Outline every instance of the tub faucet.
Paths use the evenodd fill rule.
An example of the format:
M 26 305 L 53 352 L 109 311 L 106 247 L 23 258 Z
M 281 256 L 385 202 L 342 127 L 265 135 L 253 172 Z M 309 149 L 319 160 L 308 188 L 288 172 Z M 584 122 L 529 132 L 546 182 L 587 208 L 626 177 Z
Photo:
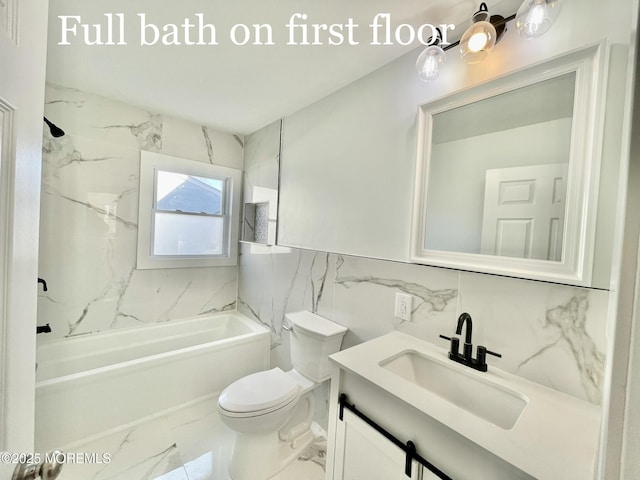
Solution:
M 459 345 L 460 339 L 456 337 L 451 337 L 440 335 L 440 337 L 450 341 L 450 346 L 449 358 L 454 361 L 477 370 L 487 372 L 486 355 L 489 354 L 498 357 L 502 356 L 501 354 L 487 350 L 485 346 L 479 345 L 477 348 L 477 356 L 473 359 L 472 330 L 472 317 L 467 313 L 462 313 L 458 319 L 455 333 L 461 336 L 463 327 L 466 326 L 463 353 L 459 353 Z
M 46 292 L 47 292 L 48 289 L 47 284 L 45 280 L 41 278 L 38 278 L 38 284 L 42 284 L 43 286 L 43 291 Z
M 52 330 L 49 324 L 47 323 L 46 325 L 42 326 L 37 326 L 36 329 L 36 334 L 45 333 L 50 333 Z

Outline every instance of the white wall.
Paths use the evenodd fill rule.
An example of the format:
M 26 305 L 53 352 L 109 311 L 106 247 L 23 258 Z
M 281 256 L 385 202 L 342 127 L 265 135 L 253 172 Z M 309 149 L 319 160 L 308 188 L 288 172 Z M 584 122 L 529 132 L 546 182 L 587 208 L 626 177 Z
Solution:
M 485 176 L 488 169 L 559 163 L 568 163 L 571 131 L 571 119 L 560 119 L 433 145 L 430 175 L 434 180 L 429 182 L 426 229 L 429 233 L 427 245 L 429 249 L 480 253 L 485 189 Z M 455 218 L 455 226 L 451 223 Z
M 408 260 L 416 143 L 415 121 L 418 106 L 443 97 L 601 41 L 607 42 L 606 51 L 613 42 L 628 47 L 633 23 L 630 15 L 636 0 L 605 2 L 590 0 L 585 2 L 566 2 L 558 21 L 547 35 L 535 40 L 521 39 L 512 26 L 486 61 L 473 65 L 464 64 L 454 49 L 447 51 L 447 61 L 437 82 L 423 83 L 417 77 L 414 66 L 419 50 L 410 53 L 322 100 L 285 119 L 281 172 L 280 241 L 288 246 L 403 261 Z M 626 94 L 623 84 L 608 94 L 605 104 L 607 117 L 618 118 L 623 114 L 617 101 Z M 616 152 L 603 158 L 603 169 L 618 161 Z M 602 202 L 610 201 L 604 193 L 615 190 L 616 178 L 603 188 Z M 606 132 L 620 139 L 620 128 Z M 626 63 L 612 65 L 614 69 L 626 70 Z M 610 236 L 611 227 L 599 230 Z

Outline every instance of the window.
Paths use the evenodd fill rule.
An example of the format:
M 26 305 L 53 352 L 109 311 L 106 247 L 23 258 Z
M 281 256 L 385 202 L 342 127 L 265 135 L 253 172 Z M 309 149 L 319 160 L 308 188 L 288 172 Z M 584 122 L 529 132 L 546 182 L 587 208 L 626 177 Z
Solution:
M 141 153 L 137 269 L 197 267 L 236 265 L 237 259 L 239 194 L 241 171 L 234 169 L 143 151 Z

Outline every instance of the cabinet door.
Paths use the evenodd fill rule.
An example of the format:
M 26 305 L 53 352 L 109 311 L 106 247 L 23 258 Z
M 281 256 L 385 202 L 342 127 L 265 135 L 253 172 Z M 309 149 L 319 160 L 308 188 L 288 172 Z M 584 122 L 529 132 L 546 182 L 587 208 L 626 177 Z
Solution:
M 425 467 L 420 466 L 422 473 L 420 479 L 423 480 L 440 480 L 441 477 L 440 477 L 436 475 L 430 471 Z
M 422 466 L 414 460 L 412 464 L 412 477 L 405 476 L 405 452 L 348 410 L 344 410 L 343 420 L 337 422 L 334 480 L 422 480 Z

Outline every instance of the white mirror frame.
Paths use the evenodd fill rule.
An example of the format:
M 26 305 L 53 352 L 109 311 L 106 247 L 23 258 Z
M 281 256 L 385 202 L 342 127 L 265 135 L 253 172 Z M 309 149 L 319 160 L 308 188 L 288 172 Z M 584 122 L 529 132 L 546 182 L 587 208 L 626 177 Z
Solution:
M 589 286 L 591 282 L 595 239 L 596 216 L 604 118 L 604 86 L 605 51 L 603 43 L 550 60 L 546 62 L 420 106 L 418 111 L 417 134 L 417 160 L 415 178 L 411 241 L 411 262 L 422 264 L 583 286 Z M 431 158 L 431 139 L 434 115 L 455 108 L 571 72 L 576 72 L 575 91 L 565 212 L 565 222 L 561 261 L 539 260 L 425 249 L 428 182 Z

